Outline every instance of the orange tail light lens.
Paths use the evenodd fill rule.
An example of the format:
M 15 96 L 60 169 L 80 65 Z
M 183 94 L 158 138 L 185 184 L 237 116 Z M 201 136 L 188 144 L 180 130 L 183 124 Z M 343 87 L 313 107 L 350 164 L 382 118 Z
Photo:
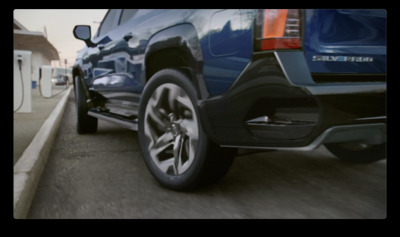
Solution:
M 258 49 L 261 50 L 286 49 L 295 49 L 301 47 L 300 17 L 300 13 L 298 9 L 268 9 L 261 12 L 261 29 L 258 36 L 256 39 L 259 43 Z

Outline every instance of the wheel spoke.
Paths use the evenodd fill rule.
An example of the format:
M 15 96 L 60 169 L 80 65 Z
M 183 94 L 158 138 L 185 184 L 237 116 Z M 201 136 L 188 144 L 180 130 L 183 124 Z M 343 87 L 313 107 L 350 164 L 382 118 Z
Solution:
M 193 106 L 191 102 L 189 97 L 186 95 L 184 96 L 180 96 L 176 97 L 176 101 L 182 105 L 183 105 L 187 108 L 191 110 L 193 110 Z
M 182 141 L 183 139 L 181 135 L 177 135 L 175 139 L 173 148 L 174 160 L 175 174 L 179 174 L 181 170 L 180 169 L 182 161 Z
M 147 146 L 151 157 L 158 168 L 164 173 L 172 175 L 179 175 L 187 171 L 187 170 L 193 162 L 198 143 L 199 135 L 197 118 L 194 106 L 191 101 L 190 98 L 182 88 L 171 83 L 167 83 L 160 86 L 153 92 L 147 104 L 145 114 L 145 135 L 149 138 Z
M 175 158 L 171 158 L 160 162 L 157 164 L 159 169 L 164 173 L 167 173 L 171 172 L 171 168 L 174 175 L 176 174 L 174 163 Z
M 160 110 L 157 110 L 155 107 L 153 110 L 149 111 L 148 115 L 147 120 L 150 119 L 156 124 L 158 129 L 162 131 L 165 131 L 166 126 L 170 125 L 169 124 L 165 119 L 165 115 L 164 117 Z M 149 122 L 148 120 L 147 122 Z
M 190 139 L 196 140 L 197 142 L 198 138 L 198 134 L 197 121 L 196 121 L 192 119 L 183 119 L 181 123 L 181 127 L 182 127 L 186 135 L 190 137 Z
M 170 132 L 166 132 L 157 139 L 157 146 L 163 146 L 167 144 L 171 144 L 173 140 L 173 136 Z
M 155 141 L 153 146 L 148 148 L 152 151 L 154 151 L 154 155 L 158 156 L 158 154 L 162 152 L 167 148 L 173 144 L 173 137 L 171 133 L 165 133 L 161 136 Z
M 160 100 L 161 95 L 162 97 L 162 93 L 164 93 L 164 90 L 155 90 L 149 100 L 147 106 L 152 106 L 150 107 L 154 108 L 158 107 Z
M 168 103 L 171 109 L 171 110 L 175 111 L 177 110 L 176 106 L 176 102 L 178 97 L 181 93 L 182 89 L 180 87 L 174 86 L 170 86 L 169 89 L 168 99 Z

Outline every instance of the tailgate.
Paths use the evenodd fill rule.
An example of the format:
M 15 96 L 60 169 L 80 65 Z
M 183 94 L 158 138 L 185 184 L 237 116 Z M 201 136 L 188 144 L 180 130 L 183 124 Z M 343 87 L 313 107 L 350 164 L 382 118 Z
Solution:
M 386 74 L 386 21 L 387 17 L 386 10 L 373 10 L 369 9 L 353 10 L 335 10 L 305 10 L 305 18 L 304 49 L 307 62 L 311 72 L 315 74 Z

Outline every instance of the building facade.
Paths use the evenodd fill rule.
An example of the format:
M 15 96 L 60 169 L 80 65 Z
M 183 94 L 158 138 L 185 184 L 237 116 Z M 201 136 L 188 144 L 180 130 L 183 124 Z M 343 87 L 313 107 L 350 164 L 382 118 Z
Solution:
M 44 65 L 51 65 L 51 60 L 60 60 L 59 55 L 57 50 L 47 39 L 45 35 L 41 32 L 30 31 L 26 28 L 20 23 L 14 19 L 13 30 L 13 50 L 24 50 L 32 52 L 32 81 L 39 81 L 39 69 Z

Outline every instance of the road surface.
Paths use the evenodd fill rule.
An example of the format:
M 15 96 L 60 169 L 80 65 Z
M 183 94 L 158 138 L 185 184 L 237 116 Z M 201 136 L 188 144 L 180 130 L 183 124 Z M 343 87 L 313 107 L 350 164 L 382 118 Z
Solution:
M 89 135 L 77 135 L 75 125 L 74 93 L 71 93 L 57 137 L 31 206 L 28 218 L 142 218 L 193 218 L 264 219 L 345 218 L 378 219 L 387 217 L 387 165 L 386 160 L 367 165 L 349 165 L 334 158 L 323 146 L 312 152 L 274 151 L 236 157 L 234 164 L 225 177 L 216 184 L 191 192 L 176 192 L 165 189 L 156 182 L 147 170 L 139 149 L 137 133 L 100 120 L 98 133 Z

